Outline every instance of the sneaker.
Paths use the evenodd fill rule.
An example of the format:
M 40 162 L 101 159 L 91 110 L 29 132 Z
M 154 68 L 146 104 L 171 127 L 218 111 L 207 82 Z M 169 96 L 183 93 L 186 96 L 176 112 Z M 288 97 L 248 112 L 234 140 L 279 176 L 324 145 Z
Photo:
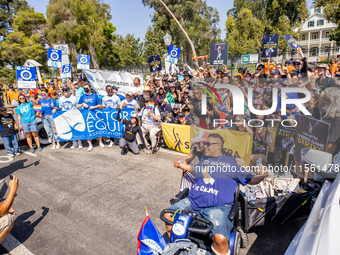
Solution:
M 40 147 L 38 147 L 38 151 L 41 152 L 42 150 L 42 148 Z
M 114 144 L 113 140 L 112 142 L 111 140 L 108 146 L 108 148 L 111 148 Z
M 152 147 L 152 154 L 155 154 L 157 152 L 157 148 L 156 147 Z
M 56 145 L 54 144 L 53 143 L 51 150 L 55 150 L 56 149 Z
M 7 157 L 12 158 L 15 156 L 12 154 L 8 154 Z
M 14 154 L 16 155 L 14 156 L 17 156 L 22 155 L 20 154 L 22 153 L 18 152 Z
M 143 150 L 142 145 L 140 144 L 138 145 L 139 151 Z
M 89 145 L 88 150 L 89 152 L 93 150 L 93 145 Z
M 122 148 L 121 153 L 121 155 L 126 155 L 127 153 L 126 147 L 124 148 Z
M 58 149 L 56 150 L 60 149 L 60 144 L 57 144 L 55 149 Z
M 30 151 L 32 153 L 36 152 L 35 151 L 34 148 L 31 148 Z
M 105 145 L 103 143 L 99 143 L 99 145 L 101 148 L 105 148 Z
M 79 146 L 79 149 L 82 149 L 83 147 L 81 143 Z
M 73 145 L 69 148 L 72 149 L 76 148 L 75 147 L 75 145 Z

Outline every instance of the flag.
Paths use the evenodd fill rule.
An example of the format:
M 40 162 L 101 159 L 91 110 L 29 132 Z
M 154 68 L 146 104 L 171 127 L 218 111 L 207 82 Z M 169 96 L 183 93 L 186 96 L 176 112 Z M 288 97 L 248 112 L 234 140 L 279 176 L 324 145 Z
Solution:
M 34 104 L 33 107 L 33 111 L 36 112 L 41 112 L 42 110 L 42 106 L 40 105 Z
M 155 102 L 149 102 L 147 106 L 147 110 L 151 110 L 151 112 L 154 108 L 155 104 Z
M 148 255 L 146 254 L 155 255 L 161 255 L 166 245 L 166 242 L 162 235 L 159 232 L 151 220 L 149 216 L 147 216 L 143 222 L 137 238 L 138 243 L 137 250 L 137 255 Z
M 169 90 L 166 96 L 168 103 L 168 104 L 175 103 L 175 101 L 172 95 L 170 90 Z
M 190 119 L 190 112 L 186 111 L 188 112 L 185 112 L 185 117 L 186 119 Z

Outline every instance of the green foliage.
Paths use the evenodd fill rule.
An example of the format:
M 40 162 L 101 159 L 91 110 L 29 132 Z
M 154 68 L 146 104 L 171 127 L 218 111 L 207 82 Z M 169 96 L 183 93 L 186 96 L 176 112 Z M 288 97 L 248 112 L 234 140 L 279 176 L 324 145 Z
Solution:
M 246 8 L 242 8 L 238 13 L 236 20 L 233 16 L 229 16 L 226 22 L 226 27 L 227 35 L 226 39 L 229 43 L 229 52 L 234 56 L 238 55 L 256 53 L 261 46 L 261 38 L 263 34 L 264 28 L 264 24 L 260 20 L 252 16 L 252 11 Z
M 323 12 L 325 15 L 327 20 L 337 25 L 337 28 L 331 32 L 330 36 L 330 40 L 332 40 L 336 41 L 339 46 L 340 42 L 340 0 L 315 0 L 316 7 L 324 7 Z
M 46 21 L 43 14 L 37 13 L 32 9 L 29 9 L 18 13 L 17 17 L 13 20 L 13 28 L 14 32 L 8 34 L 5 40 L 0 43 L 1 49 L 1 62 L 9 64 L 13 67 L 23 65 L 27 59 L 33 59 L 41 63 L 46 63 L 46 52 L 44 35 L 43 31 L 43 27 L 46 23 Z
M 5 83 L 7 84 L 11 82 L 14 82 L 14 80 L 16 77 L 15 71 L 16 70 L 12 69 L 9 68 L 5 66 L 0 68 L 0 81 Z
M 16 15 L 19 11 L 21 11 L 25 10 L 29 8 L 26 1 L 24 0 L 0 0 L 0 36 L 6 37 L 8 33 L 12 32 L 12 25 Z
M 145 35 L 144 48 L 144 56 L 145 60 L 148 56 L 158 55 L 157 54 L 162 56 L 167 53 L 167 50 L 164 41 L 164 36 L 166 35 L 165 31 L 163 31 L 158 28 L 153 27 L 149 26 Z
M 119 35 L 118 34 L 117 39 L 115 45 L 116 50 L 117 49 L 119 57 L 119 63 L 115 66 L 129 66 L 138 65 L 146 62 L 146 59 L 144 58 L 143 49 L 143 43 L 140 43 L 140 39 L 138 38 L 136 39 L 133 35 L 129 34 L 127 34 L 125 38 Z
M 192 41 L 195 47 L 198 56 L 209 54 L 211 43 L 215 42 L 219 40 L 220 29 L 218 29 L 217 24 L 219 21 L 219 16 L 217 10 L 211 7 L 207 6 L 206 1 L 202 0 L 164 0 L 164 2 L 175 16 L 183 27 Z M 177 24 L 164 7 L 158 0 L 142 0 L 144 5 L 154 9 L 155 11 L 152 20 L 155 31 L 162 31 L 164 35 L 168 33 L 173 37 L 172 45 L 175 45 L 183 50 L 183 61 L 192 64 L 192 51 L 189 42 Z M 157 44 L 152 48 L 157 49 Z M 158 39 L 153 43 L 158 43 Z M 161 54 L 159 51 L 157 54 Z

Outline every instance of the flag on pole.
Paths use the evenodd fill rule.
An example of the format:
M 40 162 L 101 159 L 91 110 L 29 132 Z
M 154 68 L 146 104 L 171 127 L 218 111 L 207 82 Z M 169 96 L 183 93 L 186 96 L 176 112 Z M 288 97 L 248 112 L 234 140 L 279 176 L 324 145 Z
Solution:
M 166 242 L 162 235 L 159 232 L 151 220 L 147 212 L 146 211 L 147 215 L 143 222 L 137 238 L 138 243 L 137 250 L 137 255 L 161 255 L 166 245 Z

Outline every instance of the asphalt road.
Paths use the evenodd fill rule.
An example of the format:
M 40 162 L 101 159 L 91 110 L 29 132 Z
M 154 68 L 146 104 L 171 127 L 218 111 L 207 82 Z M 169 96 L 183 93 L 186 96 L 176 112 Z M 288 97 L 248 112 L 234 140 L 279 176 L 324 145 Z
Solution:
M 172 165 L 176 155 L 165 152 L 159 152 L 153 155 L 131 155 L 121 156 L 119 147 L 100 149 L 96 143 L 94 149 L 91 153 L 86 148 L 70 150 L 70 145 L 63 145 L 59 151 L 51 151 L 51 146 L 46 147 L 35 157 L 24 154 L 14 158 L 11 163 L 0 163 L 0 179 L 4 178 L 6 183 L 0 184 L 0 193 L 2 200 L 6 197 L 8 190 L 9 175 L 14 174 L 20 179 L 20 186 L 13 207 L 16 212 L 17 218 L 11 234 L 28 248 L 33 254 L 125 254 L 136 254 L 138 232 L 145 217 L 144 207 L 147 206 L 151 218 L 161 233 L 165 233 L 165 226 L 159 218 L 159 213 L 170 205 L 169 201 L 179 190 L 181 175 L 181 171 L 176 171 Z M 254 228 L 249 235 L 250 245 L 245 249 L 241 250 L 241 254 L 283 254 L 292 239 L 303 223 L 304 219 L 287 220 L 284 227 L 277 223 L 272 223 L 262 227 Z M 6 156 L 6 150 L 0 149 L 0 156 Z

